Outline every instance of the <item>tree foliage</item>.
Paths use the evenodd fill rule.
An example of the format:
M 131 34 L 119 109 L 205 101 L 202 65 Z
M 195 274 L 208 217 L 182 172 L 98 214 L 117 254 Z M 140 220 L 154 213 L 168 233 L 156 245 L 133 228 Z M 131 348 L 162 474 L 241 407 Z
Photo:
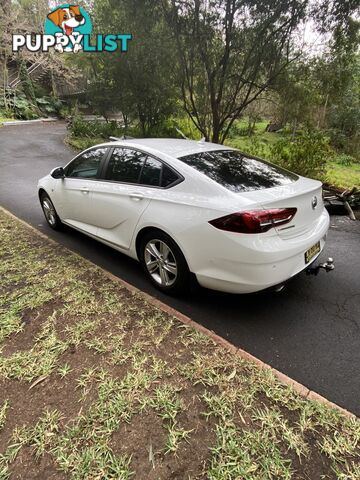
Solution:
M 2 86 L 8 82 L 6 65 L 8 61 L 22 65 L 23 91 L 34 104 L 34 96 L 23 67 L 40 60 L 51 78 L 63 70 L 71 73 L 69 80 L 75 83 L 77 76 L 86 79 L 86 99 L 94 111 L 108 119 L 110 113 L 121 112 L 127 127 L 137 125 L 144 136 L 164 134 L 165 127 L 175 133 L 173 116 L 180 118 L 178 125 L 194 136 L 194 131 L 212 141 L 222 143 L 237 127 L 235 122 L 245 114 L 249 120 L 246 133 L 253 133 L 255 123 L 262 115 L 264 102 L 279 123 L 292 129 L 294 138 L 305 127 L 325 130 L 331 137 L 334 145 L 351 153 L 359 148 L 359 83 L 359 22 L 352 16 L 359 4 L 359 0 L 266 0 L 262 1 L 246 0 L 101 0 L 85 1 L 84 5 L 91 15 L 95 33 L 132 33 L 133 37 L 126 54 L 119 51 L 92 54 L 83 52 L 79 55 L 35 54 L 24 50 L 16 55 L 11 52 L 11 34 L 15 32 L 40 32 L 49 7 L 47 0 L 4 0 L 0 6 L 0 32 L 5 40 L 0 47 L 0 60 L 3 64 L 2 73 Z M 307 22 L 324 37 L 326 45 L 315 55 L 309 56 L 303 48 L 300 31 Z M 8 100 L 3 94 L 3 104 Z
M 122 111 L 126 124 L 135 118 L 138 122 L 143 135 L 147 135 L 165 119 L 175 111 L 177 102 L 174 80 L 174 67 L 171 55 L 172 48 L 171 39 L 168 33 L 167 28 L 156 7 L 150 0 L 140 1 L 123 0 L 119 3 L 112 0 L 98 0 L 95 4 L 93 13 L 96 20 L 96 32 L 131 32 L 135 38 L 130 42 L 128 51 L 125 55 L 119 51 L 108 54 L 86 55 L 80 59 L 89 79 L 88 97 L 99 113 L 105 114 L 106 110 L 116 109 Z
M 163 0 L 162 5 L 169 26 L 174 33 L 179 59 L 179 72 L 184 108 L 198 128 L 205 136 L 215 142 L 223 142 L 228 134 L 233 123 L 254 100 L 263 92 L 273 84 L 280 73 L 299 56 L 293 35 L 300 22 L 305 19 L 307 2 L 292 0 L 266 0 L 262 2 L 227 0 L 202 1 L 198 0 Z
M 285 139 L 280 140 L 271 147 L 270 153 L 271 159 L 288 170 L 293 171 L 301 175 L 308 177 L 321 179 L 325 171 L 327 162 L 331 154 L 326 138 L 319 132 L 309 130 L 296 137 L 293 141 L 289 142 Z

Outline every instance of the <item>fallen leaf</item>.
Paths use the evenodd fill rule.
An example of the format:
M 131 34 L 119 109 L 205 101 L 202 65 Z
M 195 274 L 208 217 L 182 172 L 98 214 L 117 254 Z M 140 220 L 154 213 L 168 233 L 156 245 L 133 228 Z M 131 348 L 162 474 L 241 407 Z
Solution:
M 233 379 L 235 377 L 236 373 L 236 369 L 234 369 L 229 375 L 227 378 L 227 381 L 229 381 Z
M 30 390 L 36 386 L 44 381 L 44 380 L 48 378 L 47 374 L 42 376 L 38 377 L 31 385 L 29 388 L 29 390 Z
M 154 470 L 155 468 L 155 460 L 153 451 L 152 444 L 150 444 L 149 451 L 149 462 L 151 462 L 153 467 Z

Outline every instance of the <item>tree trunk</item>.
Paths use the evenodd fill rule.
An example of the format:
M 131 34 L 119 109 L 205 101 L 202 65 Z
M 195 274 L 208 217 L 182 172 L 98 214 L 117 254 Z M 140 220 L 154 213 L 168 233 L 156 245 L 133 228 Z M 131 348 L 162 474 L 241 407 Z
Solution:
M 219 119 L 218 104 L 214 101 L 212 104 L 212 119 L 211 138 L 209 134 L 209 138 L 210 137 L 212 142 L 215 143 L 223 143 L 221 140 L 221 135 L 222 129 L 221 124 Z
M 324 126 L 326 114 L 327 106 L 329 98 L 329 94 L 327 94 L 326 97 L 325 103 L 323 107 L 323 112 L 321 120 L 321 127 L 323 127 Z
M 54 77 L 54 74 L 52 69 L 50 69 L 51 86 L 52 94 L 53 97 L 57 97 L 57 92 L 56 85 Z
M 6 52 L 5 53 L 4 57 L 3 76 L 3 92 L 4 106 L 7 111 L 8 108 L 8 104 L 6 96 L 6 91 L 8 80 L 7 58 Z
M 212 133 L 211 140 L 214 143 L 220 143 L 220 131 L 219 127 L 215 128 L 215 126 L 214 125 Z M 207 137 L 206 140 L 208 140 Z

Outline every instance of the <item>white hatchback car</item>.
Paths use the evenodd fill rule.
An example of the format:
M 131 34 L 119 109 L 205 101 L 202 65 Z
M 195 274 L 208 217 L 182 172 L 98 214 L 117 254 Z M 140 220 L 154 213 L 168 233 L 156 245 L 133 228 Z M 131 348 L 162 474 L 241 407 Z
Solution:
M 160 289 L 170 293 L 182 291 L 188 284 L 191 271 L 202 286 L 226 292 L 249 293 L 279 285 L 308 267 L 322 251 L 329 226 L 329 217 L 322 200 L 322 186 L 320 182 L 299 176 L 260 159 L 222 145 L 180 139 L 130 139 L 101 144 L 82 152 L 63 168 L 59 167 L 40 180 L 38 186 L 39 197 L 47 221 L 54 230 L 66 224 L 140 261 L 148 278 Z

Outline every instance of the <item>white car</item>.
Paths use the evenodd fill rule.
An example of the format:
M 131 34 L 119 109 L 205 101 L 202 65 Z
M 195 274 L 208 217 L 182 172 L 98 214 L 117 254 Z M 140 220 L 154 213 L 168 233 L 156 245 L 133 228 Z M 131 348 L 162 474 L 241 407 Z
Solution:
M 195 275 L 200 285 L 215 290 L 236 293 L 249 293 L 280 285 L 309 266 L 318 256 L 324 247 L 329 224 L 329 217 L 322 200 L 322 186 L 320 182 L 299 176 L 267 162 L 222 145 L 180 139 L 126 139 L 98 145 L 82 152 L 63 168 L 59 167 L 40 180 L 38 186 L 39 198 L 48 224 L 55 229 L 66 224 L 140 261 L 153 284 L 163 291 L 172 293 L 184 290 L 189 283 L 190 271 Z

